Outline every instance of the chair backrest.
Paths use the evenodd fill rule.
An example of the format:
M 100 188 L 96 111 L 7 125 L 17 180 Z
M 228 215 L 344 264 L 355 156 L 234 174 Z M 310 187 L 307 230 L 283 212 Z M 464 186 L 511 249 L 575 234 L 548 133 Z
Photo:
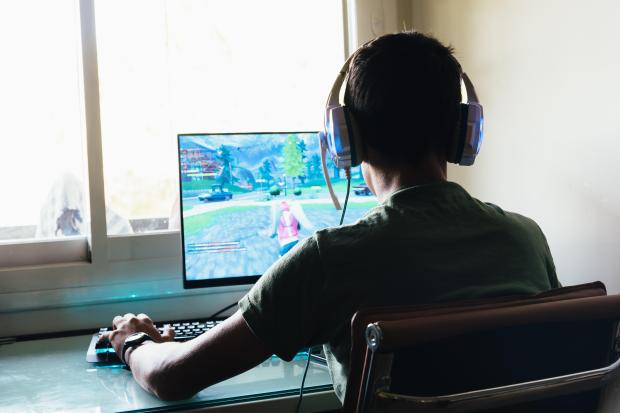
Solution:
M 572 408 L 564 411 L 585 411 L 596 404 L 597 392 L 591 391 L 618 371 L 617 337 L 620 314 L 620 296 L 607 297 L 603 283 L 592 284 L 558 289 L 530 297 L 507 297 L 438 305 L 364 309 L 355 314 L 352 321 L 352 342 L 351 369 L 343 410 L 352 412 L 373 411 L 380 407 L 382 411 L 476 411 L 494 408 L 506 409 L 506 404 L 529 403 L 514 411 L 554 411 L 547 402 L 551 396 L 563 396 L 552 401 L 556 404 L 563 403 Z M 569 375 L 569 386 L 552 378 Z M 578 399 L 563 397 L 568 393 L 579 393 Z M 581 372 L 589 372 L 583 377 L 574 375 Z

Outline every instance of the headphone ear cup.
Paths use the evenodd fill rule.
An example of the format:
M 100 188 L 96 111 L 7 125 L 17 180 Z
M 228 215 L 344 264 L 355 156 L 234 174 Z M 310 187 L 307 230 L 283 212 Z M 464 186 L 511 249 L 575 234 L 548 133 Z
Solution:
M 336 106 L 328 110 L 327 117 L 326 138 L 329 151 L 335 164 L 339 168 L 347 168 L 359 165 L 362 159 L 361 151 L 363 146 L 358 137 L 360 135 L 355 131 L 358 127 L 353 116 L 346 106 Z
M 484 119 L 482 106 L 476 103 L 468 103 L 468 108 L 465 128 L 463 148 L 462 149 L 459 164 L 466 166 L 473 165 L 479 152 L 483 137 L 483 127 Z
M 328 109 L 327 113 L 326 136 L 327 146 L 333 161 L 338 168 L 343 168 L 347 166 L 346 164 L 350 159 L 350 151 L 349 134 L 347 126 L 347 120 L 344 106 L 339 105 Z
M 351 148 L 351 167 L 360 165 L 365 158 L 363 141 L 361 135 L 361 129 L 354 115 L 348 107 L 344 106 L 343 109 L 346 120 L 349 140 Z
M 452 141 L 448 144 L 448 151 L 447 162 L 458 164 L 461 162 L 467 136 L 467 123 L 469 108 L 468 104 L 461 103 L 459 106 L 459 119 L 456 125 Z

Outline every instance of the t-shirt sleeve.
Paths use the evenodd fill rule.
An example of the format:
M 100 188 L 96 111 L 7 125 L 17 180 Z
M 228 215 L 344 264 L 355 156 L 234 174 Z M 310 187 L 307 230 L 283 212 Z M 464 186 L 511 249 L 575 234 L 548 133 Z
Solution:
M 301 241 L 292 249 L 272 265 L 252 288 L 239 302 L 240 310 L 246 322 L 255 335 L 267 345 L 276 355 L 285 360 L 290 361 L 298 351 L 307 346 L 317 344 L 312 342 L 317 324 L 315 314 L 324 284 L 324 275 L 316 240 L 311 237 Z

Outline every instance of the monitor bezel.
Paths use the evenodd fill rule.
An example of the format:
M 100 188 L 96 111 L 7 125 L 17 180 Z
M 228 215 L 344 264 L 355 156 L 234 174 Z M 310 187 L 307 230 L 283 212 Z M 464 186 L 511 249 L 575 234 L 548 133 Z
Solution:
M 182 184 L 181 155 L 180 141 L 182 136 L 229 135 L 246 135 L 269 134 L 279 134 L 283 135 L 290 134 L 319 134 L 319 131 L 263 131 L 259 132 L 225 132 L 215 133 L 211 132 L 201 133 L 177 133 L 177 151 L 179 194 L 179 213 L 181 229 L 181 243 L 182 263 L 183 285 L 184 289 L 202 288 L 228 286 L 237 286 L 254 284 L 263 274 L 234 277 L 218 278 L 194 280 L 187 280 L 184 230 Z

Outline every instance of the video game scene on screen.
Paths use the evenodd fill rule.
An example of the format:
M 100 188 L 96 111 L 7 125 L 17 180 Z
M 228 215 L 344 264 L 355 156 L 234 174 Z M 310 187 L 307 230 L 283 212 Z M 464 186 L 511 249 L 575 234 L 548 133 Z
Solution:
M 316 133 L 180 135 L 179 142 L 186 279 L 193 280 L 261 275 L 275 261 L 293 247 L 301 239 L 310 235 L 317 229 L 338 225 L 341 212 L 335 209 L 329 197 L 321 165 L 319 141 Z M 344 223 L 353 223 L 378 203 L 364 182 L 361 171 L 358 166 L 352 170 L 350 196 Z M 346 177 L 328 158 L 327 165 L 334 189 L 342 202 L 346 192 Z

